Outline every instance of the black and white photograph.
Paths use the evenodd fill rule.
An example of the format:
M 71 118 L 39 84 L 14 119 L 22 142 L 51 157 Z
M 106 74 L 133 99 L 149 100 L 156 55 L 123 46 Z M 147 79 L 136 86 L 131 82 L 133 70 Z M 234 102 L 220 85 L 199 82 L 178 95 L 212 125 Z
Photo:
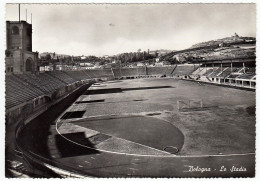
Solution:
M 0 33 L 4 36 L 4 46 L 1 50 L 3 55 L 3 77 L 2 88 L 6 92 L 2 95 L 3 109 L 3 152 L 4 178 L 163 178 L 256 178 L 256 123 L 257 31 L 257 3 L 145 3 L 96 3 L 33 3 L 4 3 L 3 29 Z

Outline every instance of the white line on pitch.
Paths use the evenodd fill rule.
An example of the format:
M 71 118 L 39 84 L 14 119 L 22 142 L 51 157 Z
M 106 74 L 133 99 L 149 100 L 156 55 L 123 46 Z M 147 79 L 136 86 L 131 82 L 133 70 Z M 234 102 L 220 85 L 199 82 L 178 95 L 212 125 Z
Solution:
M 220 157 L 237 156 L 242 156 L 251 155 L 255 155 L 255 153 L 250 153 L 238 154 L 234 154 L 218 155 L 182 155 L 184 156 L 169 154 L 171 155 L 146 155 L 136 154 L 124 153 L 109 151 L 100 149 L 96 149 L 80 144 L 76 142 L 72 141 L 64 136 L 59 132 L 57 122 L 56 123 L 56 131 L 65 139 L 77 145 L 88 148 L 89 149 L 100 151 L 107 153 L 111 153 L 113 154 L 134 156 L 145 157 L 166 157 L 179 158 L 183 158 L 188 157 L 186 158 L 193 157 L 198 157 L 196 158 L 203 157 Z M 161 152 L 163 152 L 162 150 Z

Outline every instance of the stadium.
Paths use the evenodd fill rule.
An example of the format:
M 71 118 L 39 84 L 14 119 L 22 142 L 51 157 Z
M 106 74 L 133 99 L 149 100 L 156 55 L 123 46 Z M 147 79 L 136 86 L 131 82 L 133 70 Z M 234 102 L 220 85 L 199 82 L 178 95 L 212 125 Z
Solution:
M 7 49 L 10 53 L 6 57 L 6 141 L 6 177 L 62 178 L 107 177 L 255 177 L 255 119 L 256 59 L 255 55 L 223 58 L 202 59 L 187 63 L 164 66 L 148 66 L 128 68 L 119 67 L 82 70 L 69 70 L 40 72 L 37 68 L 37 52 L 32 52 L 31 25 L 27 21 L 7 21 Z M 214 45 L 197 47 L 169 53 L 159 58 L 163 59 L 190 52 L 219 48 L 219 41 Z M 256 41 L 245 41 L 241 42 L 229 42 L 229 46 L 251 47 Z M 17 27 L 21 30 L 30 33 L 17 33 Z M 20 48 L 16 48 L 20 41 L 25 42 Z

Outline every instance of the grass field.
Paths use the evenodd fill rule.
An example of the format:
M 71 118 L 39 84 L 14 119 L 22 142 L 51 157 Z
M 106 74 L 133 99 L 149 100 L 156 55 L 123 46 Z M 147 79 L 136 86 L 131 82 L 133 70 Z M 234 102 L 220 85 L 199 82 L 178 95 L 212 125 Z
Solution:
M 180 150 L 178 154 L 185 155 L 204 155 L 250 153 L 255 151 L 255 117 L 254 113 L 255 97 L 254 92 L 210 85 L 201 85 L 197 83 L 171 79 L 137 79 L 133 80 L 127 80 L 110 83 L 103 83 L 94 85 L 90 88 L 92 95 L 83 95 L 76 101 L 89 101 L 89 103 L 75 104 L 66 111 L 77 111 L 82 110 L 86 111 L 83 116 L 84 120 L 72 119 L 65 120 L 75 124 L 107 134 L 135 142 L 148 146 L 162 150 L 167 145 L 173 146 L 177 145 Z M 177 106 L 177 100 L 188 100 L 191 99 L 203 99 L 203 109 L 180 111 Z M 103 117 L 101 119 L 93 121 L 93 118 Z M 95 94 L 95 91 L 101 92 L 104 90 L 102 94 Z M 107 120 L 106 116 L 115 117 Z M 171 123 L 172 127 L 167 126 L 167 123 Z M 104 100 L 101 102 L 95 102 L 95 100 Z M 119 118 L 114 118 L 118 116 L 126 116 Z M 184 135 L 184 137 L 178 131 Z M 182 144 L 184 138 L 183 147 Z

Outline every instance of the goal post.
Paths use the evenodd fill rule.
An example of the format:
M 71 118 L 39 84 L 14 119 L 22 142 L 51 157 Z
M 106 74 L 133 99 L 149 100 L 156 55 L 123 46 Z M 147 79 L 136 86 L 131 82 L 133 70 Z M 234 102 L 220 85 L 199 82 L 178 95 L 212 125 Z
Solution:
M 189 105 L 189 101 L 185 100 L 177 100 L 177 102 L 178 110 L 185 109 L 189 108 L 190 106 Z
M 187 100 L 177 100 L 177 102 L 178 110 L 187 109 L 199 108 L 203 108 L 203 100 L 201 99 L 189 99 Z

